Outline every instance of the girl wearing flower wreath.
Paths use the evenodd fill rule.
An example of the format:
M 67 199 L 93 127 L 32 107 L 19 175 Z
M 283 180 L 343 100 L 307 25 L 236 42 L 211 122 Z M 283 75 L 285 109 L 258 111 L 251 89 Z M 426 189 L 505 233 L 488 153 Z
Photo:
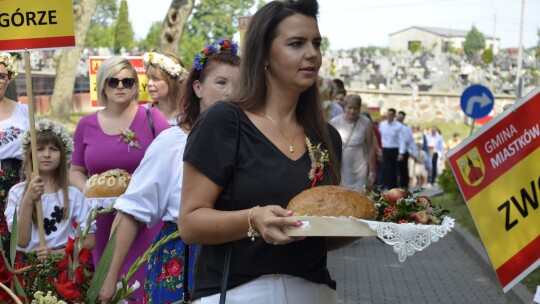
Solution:
M 184 69 L 182 64 L 178 58 L 170 54 L 165 55 L 150 51 L 143 55 L 143 61 L 148 79 L 147 86 L 148 91 L 153 102 L 145 104 L 145 107 L 156 107 L 168 121 L 170 126 L 176 126 L 178 122 L 178 104 L 176 101 L 181 91 L 181 84 L 183 79 L 187 77 L 188 72 Z
M 228 271 L 225 287 L 226 303 L 337 303 L 336 284 L 332 279 L 326 266 L 327 252 L 351 242 L 350 238 L 290 237 L 283 232 L 286 227 L 300 227 L 302 223 L 290 218 L 292 212 L 285 209 L 289 201 L 300 192 L 314 186 L 333 184 L 339 185 L 341 139 L 338 132 L 324 121 L 316 80 L 321 63 L 321 36 L 317 26 L 318 3 L 312 0 L 269 2 L 252 17 L 245 38 L 239 83 L 229 98 L 231 102 L 218 103 L 202 113 L 190 133 L 184 153 L 184 173 L 178 226 L 185 242 L 199 244 L 194 273 L 194 303 L 218 303 L 222 286 L 222 275 Z
M 74 134 L 74 143 L 75 147 L 72 158 L 69 177 L 72 184 L 85 193 L 85 184 L 90 175 L 102 173 L 111 169 L 123 169 L 132 174 L 141 162 L 146 150 L 156 136 L 169 127 L 167 122 L 156 108 L 150 108 L 148 113 L 144 107 L 137 105 L 139 94 L 139 82 L 136 71 L 128 60 L 119 56 L 113 56 L 102 62 L 99 67 L 96 79 L 99 104 L 104 107 L 95 113 L 85 116 L 79 121 Z M 96 238 L 96 246 L 92 254 L 96 268 L 108 241 L 111 226 L 115 216 L 113 213 L 97 216 L 97 230 L 100 236 Z M 161 227 L 157 225 L 152 229 L 142 228 L 139 232 L 137 245 L 130 252 L 124 264 L 120 274 L 126 274 L 135 259 L 144 253 Z M 144 280 L 144 269 L 139 269 L 132 282 Z M 140 289 L 133 294 L 135 298 L 142 299 L 143 293 Z
M 171 128 L 161 133 L 148 149 L 140 165 L 133 175 L 129 186 L 125 194 L 118 198 L 114 207 L 120 211 L 116 218 L 117 231 L 114 257 L 100 294 L 101 303 L 109 303 L 114 293 L 120 265 L 135 240 L 136 231 L 144 224 L 152 226 L 161 220 L 166 223 L 155 239 L 155 243 L 177 231 L 177 225 L 181 191 L 183 166 L 182 157 L 188 134 L 200 113 L 219 100 L 227 97 L 237 79 L 240 60 L 237 54 L 237 45 L 227 39 L 221 39 L 214 43 L 207 45 L 195 58 L 193 67 L 183 87 L 177 103 L 183 114 L 179 119 L 179 126 Z M 191 245 L 186 253 L 182 238 L 167 243 L 150 257 L 146 271 L 144 303 L 165 303 L 181 301 L 184 288 L 184 272 L 189 271 L 188 285 L 190 292 L 193 285 L 192 269 L 196 247 Z M 185 255 L 189 255 L 189 265 L 186 265 Z
M 7 195 L 12 186 L 19 182 L 19 171 L 21 167 L 23 156 L 20 149 L 20 144 L 18 139 L 25 131 L 29 129 L 29 115 L 27 105 L 21 103 L 10 99 L 5 96 L 7 88 L 10 82 L 17 74 L 15 63 L 15 58 L 8 53 L 0 52 L 0 240 L 6 253 L 9 253 L 9 233 L 6 220 L 4 216 L 4 211 L 7 204 Z
M 75 187 L 69 185 L 67 163 L 73 148 L 73 142 L 64 126 L 43 118 L 36 126 L 37 154 L 39 169 L 39 175 L 34 174 L 32 168 L 32 155 L 30 147 L 30 135 L 28 130 L 21 138 L 22 150 L 24 161 L 25 175 L 29 180 L 17 184 L 9 192 L 6 213 L 9 228 L 11 231 L 14 216 L 18 217 L 18 243 L 17 250 L 27 253 L 35 252 L 38 259 L 45 259 L 53 254 L 64 254 L 66 245 L 69 237 L 73 239 L 78 236 L 74 225 L 76 221 L 84 230 L 90 213 L 90 207 L 84 200 L 83 194 Z M 46 246 L 40 246 L 39 231 L 37 224 L 35 200 L 42 200 L 42 211 Z M 84 247 L 90 250 L 94 249 L 95 241 L 94 232 L 96 227 L 91 227 L 85 240 Z M 14 214 L 17 209 L 18 215 Z

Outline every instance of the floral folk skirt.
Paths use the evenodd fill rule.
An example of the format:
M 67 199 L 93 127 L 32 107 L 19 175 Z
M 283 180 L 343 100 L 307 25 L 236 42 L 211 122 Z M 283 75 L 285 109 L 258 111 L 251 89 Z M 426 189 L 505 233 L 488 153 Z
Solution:
M 185 268 L 185 260 L 184 243 L 180 237 L 179 239 L 172 240 L 165 244 L 149 258 L 147 265 L 145 282 L 143 303 L 171 303 L 181 301 L 184 289 L 184 285 L 183 281 Z M 191 294 L 193 286 L 193 267 L 196 249 L 196 245 L 189 245 L 189 255 L 188 280 L 188 290 Z M 170 222 L 165 222 L 164 226 L 154 240 L 152 246 L 153 246 L 160 240 L 174 233 L 178 228 L 176 223 Z
M 19 176 L 17 171 L 13 170 L 0 170 L 0 241 L 6 257 L 8 257 L 9 250 L 10 236 L 6 219 L 4 213 L 8 201 L 7 200 L 8 195 L 10 188 L 19 182 Z

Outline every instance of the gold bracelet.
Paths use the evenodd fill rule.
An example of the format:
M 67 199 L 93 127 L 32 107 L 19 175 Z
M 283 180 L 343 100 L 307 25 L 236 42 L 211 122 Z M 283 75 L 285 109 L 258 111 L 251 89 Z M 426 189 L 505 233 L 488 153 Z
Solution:
M 247 234 L 247 236 L 252 240 L 250 241 L 254 241 L 256 237 L 260 237 L 260 233 L 254 228 L 252 227 L 251 222 L 251 215 L 254 209 L 259 207 L 259 205 L 256 206 L 251 208 L 248 215 L 248 222 L 249 228 Z

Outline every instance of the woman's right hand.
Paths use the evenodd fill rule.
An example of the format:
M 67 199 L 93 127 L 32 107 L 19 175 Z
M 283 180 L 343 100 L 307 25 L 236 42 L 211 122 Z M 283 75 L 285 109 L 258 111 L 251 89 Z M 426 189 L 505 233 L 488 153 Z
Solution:
M 44 184 L 43 179 L 39 176 L 37 176 L 32 179 L 29 184 L 28 189 L 25 195 L 31 202 L 33 202 L 41 198 L 41 196 L 44 192 Z
M 284 229 L 288 227 L 298 227 L 302 225 L 303 222 L 290 218 L 294 212 L 284 209 L 276 204 L 263 207 L 254 207 L 250 218 L 251 226 L 257 230 L 266 243 L 277 245 L 284 245 L 298 240 L 305 239 L 302 237 L 289 237 L 284 233 Z

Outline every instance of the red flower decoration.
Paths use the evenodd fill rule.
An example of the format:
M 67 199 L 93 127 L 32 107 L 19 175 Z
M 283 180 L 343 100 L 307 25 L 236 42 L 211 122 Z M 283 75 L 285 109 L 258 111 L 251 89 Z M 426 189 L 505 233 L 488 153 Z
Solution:
M 0 235 L 7 234 L 8 234 L 9 231 L 8 228 L 5 216 L 3 215 L 5 214 L 0 214 Z
M 79 266 L 74 272 L 74 277 L 75 283 L 82 283 L 86 282 L 86 277 L 84 273 L 84 268 L 83 266 Z
M 78 224 L 79 226 L 78 222 L 74 221 L 72 224 L 75 230 L 76 228 L 77 230 Z
M 59 270 L 63 270 L 67 269 L 69 265 L 69 261 L 70 257 L 69 255 L 65 255 L 63 259 L 59 262 L 58 261 L 57 266 Z
M 172 276 L 175 277 L 179 276 L 181 274 L 182 270 L 182 262 L 177 258 L 172 258 L 167 265 L 167 273 Z
M 4 259 L 3 254 L 0 254 L 0 283 L 6 285 L 10 284 L 13 276 L 13 273 L 7 269 L 6 261 Z
M 72 239 L 71 237 L 68 237 L 68 241 L 65 248 L 65 252 L 66 256 L 71 256 L 74 250 L 74 244 L 76 239 Z
M 79 262 L 82 263 L 86 264 L 90 258 L 91 257 L 91 253 L 87 248 L 83 248 L 80 252 L 78 258 L 79 258 Z
M 66 280 L 68 281 L 64 283 L 54 282 L 56 289 L 61 296 L 67 301 L 75 301 L 80 299 L 83 297 L 81 293 L 77 290 L 77 285 L 74 281 Z

